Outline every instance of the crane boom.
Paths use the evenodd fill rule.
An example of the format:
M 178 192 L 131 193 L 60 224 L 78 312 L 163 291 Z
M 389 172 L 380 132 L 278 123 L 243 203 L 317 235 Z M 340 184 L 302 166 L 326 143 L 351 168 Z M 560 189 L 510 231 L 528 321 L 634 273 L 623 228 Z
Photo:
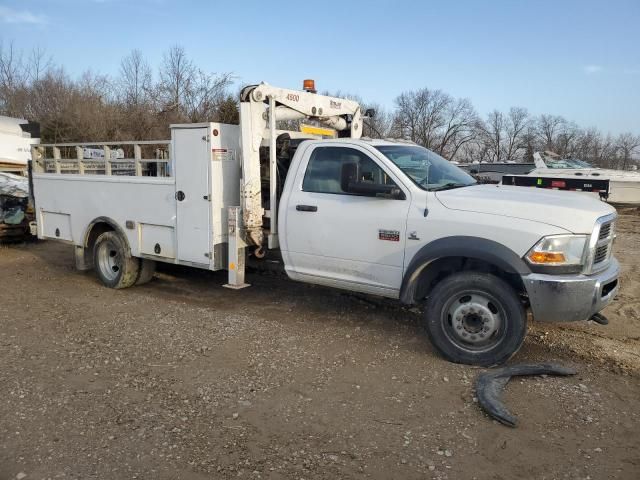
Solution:
M 269 140 L 270 152 L 270 209 L 271 231 L 269 237 L 269 248 L 278 247 L 277 225 L 276 170 L 276 151 L 276 121 L 306 119 L 313 120 L 339 131 L 341 135 L 357 139 L 361 137 L 363 128 L 362 114 L 360 105 L 352 100 L 316 94 L 313 88 L 309 91 L 299 91 L 274 87 L 265 83 L 244 87 L 241 93 L 240 114 L 242 161 L 241 197 L 243 221 L 248 242 L 259 247 L 263 245 L 264 241 L 262 228 L 264 211 L 262 204 L 260 164 L 259 150 L 265 140 Z

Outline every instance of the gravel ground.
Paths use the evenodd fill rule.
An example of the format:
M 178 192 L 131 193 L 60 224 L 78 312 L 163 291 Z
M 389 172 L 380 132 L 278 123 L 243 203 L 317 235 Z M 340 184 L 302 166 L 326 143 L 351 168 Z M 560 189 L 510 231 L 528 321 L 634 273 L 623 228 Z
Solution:
M 157 479 L 265 478 L 486 479 L 637 479 L 640 471 L 640 280 L 640 224 L 637 211 L 621 217 L 617 250 L 623 265 L 623 287 L 618 300 L 604 312 L 612 319 L 608 327 L 591 324 L 555 325 L 535 324 L 515 362 L 554 361 L 577 368 L 576 377 L 515 379 L 508 386 L 503 399 L 521 423 L 513 430 L 493 422 L 480 411 L 474 397 L 473 382 L 480 369 L 451 364 L 439 358 L 420 331 L 417 312 L 400 309 L 393 302 L 303 285 L 265 275 L 251 275 L 252 289 L 239 292 L 222 289 L 226 275 L 165 266 L 150 284 L 118 292 L 101 287 L 92 273 L 74 272 L 71 247 L 51 241 L 0 248 L 0 479 L 117 479 L 134 478 Z

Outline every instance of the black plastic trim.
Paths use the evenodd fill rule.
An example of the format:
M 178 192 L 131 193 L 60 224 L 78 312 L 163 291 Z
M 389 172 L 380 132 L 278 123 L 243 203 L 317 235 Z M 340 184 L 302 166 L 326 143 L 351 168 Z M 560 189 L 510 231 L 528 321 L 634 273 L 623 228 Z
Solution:
M 88 244 L 89 237 L 92 230 L 95 225 L 101 223 L 105 223 L 111 226 L 115 232 L 119 234 L 122 238 L 127 248 L 130 250 L 131 248 L 128 242 L 128 239 L 124 231 L 114 220 L 108 217 L 101 216 L 96 218 L 90 223 L 85 232 L 83 243 L 83 245 L 86 249 L 88 247 L 87 242 Z
M 421 272 L 431 263 L 439 259 L 450 257 L 465 257 L 484 261 L 508 273 L 521 275 L 527 275 L 533 272 L 527 263 L 509 248 L 497 242 L 483 238 L 468 236 L 453 236 L 435 240 L 422 247 L 414 256 L 403 278 L 400 295 L 401 302 L 405 304 L 415 304 L 414 296 Z

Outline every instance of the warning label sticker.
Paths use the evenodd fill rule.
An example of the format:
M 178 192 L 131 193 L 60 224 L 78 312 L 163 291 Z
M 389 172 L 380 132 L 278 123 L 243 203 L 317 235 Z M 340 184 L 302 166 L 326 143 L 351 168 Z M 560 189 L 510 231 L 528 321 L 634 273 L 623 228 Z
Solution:
M 381 230 L 383 229 L 379 230 L 379 239 L 382 240 L 390 241 L 399 242 L 400 238 L 400 233 L 399 231 L 389 230 Z
M 232 150 L 221 148 L 213 148 L 212 151 L 212 159 L 215 161 L 233 161 L 235 157 L 234 156 L 234 151 Z

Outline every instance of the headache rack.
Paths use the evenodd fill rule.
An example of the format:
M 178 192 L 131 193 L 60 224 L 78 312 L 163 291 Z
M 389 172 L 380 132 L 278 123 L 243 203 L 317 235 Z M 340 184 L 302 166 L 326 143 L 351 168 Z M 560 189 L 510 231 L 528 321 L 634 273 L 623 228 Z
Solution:
M 32 146 L 33 169 L 37 173 L 74 174 L 85 175 L 113 175 L 167 177 L 171 177 L 171 140 L 152 140 L 150 141 L 135 141 L 72 143 L 42 144 Z

